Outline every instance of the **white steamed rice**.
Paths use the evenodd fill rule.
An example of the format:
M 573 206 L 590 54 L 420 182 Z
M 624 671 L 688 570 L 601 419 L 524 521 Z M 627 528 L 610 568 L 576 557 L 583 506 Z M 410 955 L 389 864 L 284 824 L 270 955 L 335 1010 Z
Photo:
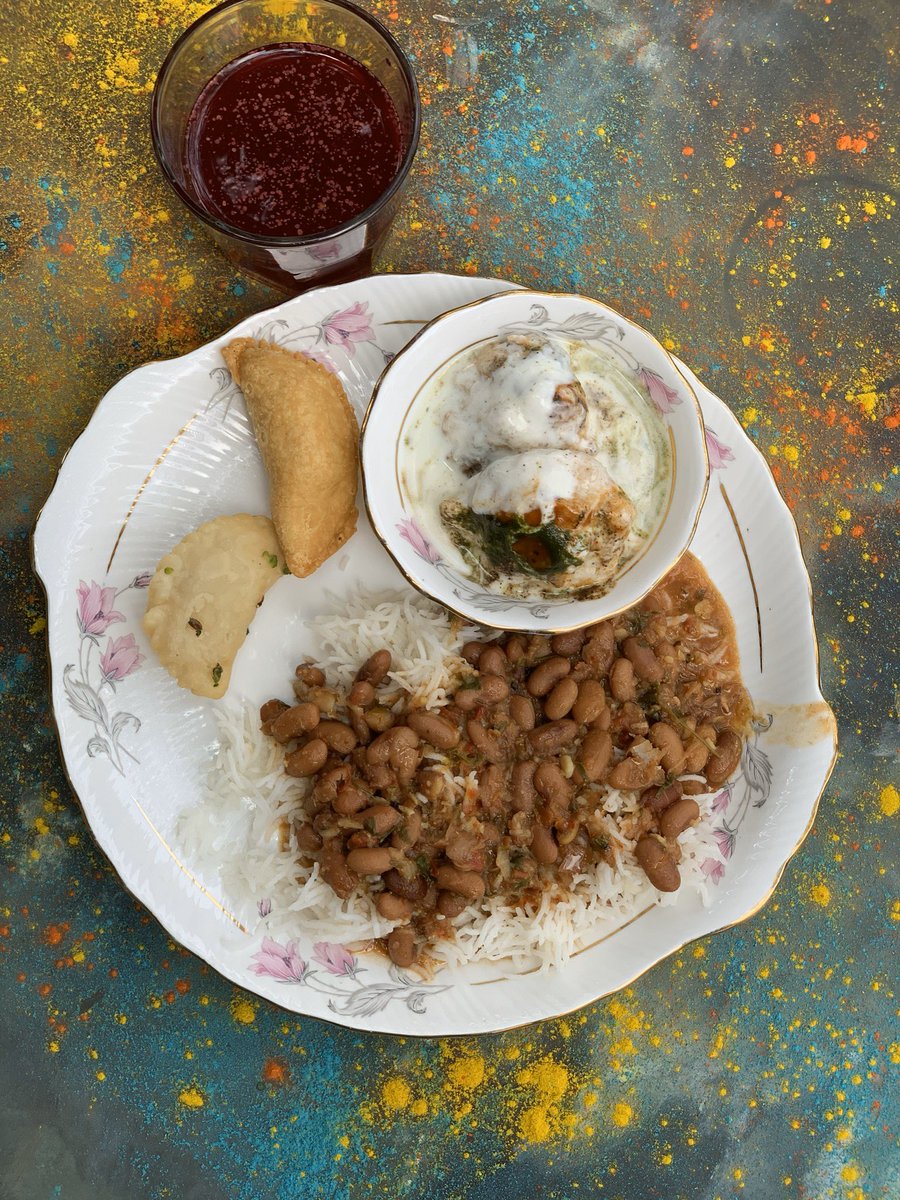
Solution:
M 199 806 L 181 816 L 178 832 L 184 851 L 207 879 L 218 878 L 230 906 L 249 919 L 263 900 L 272 907 L 266 925 L 269 936 L 363 944 L 386 935 L 395 924 L 380 917 L 367 896 L 340 900 L 313 868 L 299 867 L 293 836 L 282 836 L 308 784 L 283 774 L 283 748 L 259 732 L 257 708 L 227 700 L 216 711 L 220 741 Z M 506 960 L 512 971 L 561 966 L 577 950 L 621 926 L 652 904 L 671 905 L 686 891 L 708 902 L 707 881 L 700 865 L 707 859 L 723 862 L 709 819 L 712 796 L 698 797 L 702 820 L 680 836 L 682 891 L 668 895 L 657 892 L 633 857 L 633 843 L 609 822 L 616 867 L 602 863 L 576 878 L 571 892 L 561 896 L 545 893 L 539 905 L 516 910 L 496 899 L 472 906 L 452 921 L 456 937 L 439 940 L 428 952 L 450 964 Z M 359 593 L 337 613 L 310 622 L 322 645 L 316 660 L 343 687 L 349 686 L 361 662 L 382 646 L 392 649 L 391 680 L 404 692 L 431 708 L 447 702 L 447 686 L 464 664 L 454 651 L 475 630 L 463 629 L 439 607 L 410 593 L 371 595 Z M 603 808 L 613 818 L 635 811 L 637 795 L 609 790 Z

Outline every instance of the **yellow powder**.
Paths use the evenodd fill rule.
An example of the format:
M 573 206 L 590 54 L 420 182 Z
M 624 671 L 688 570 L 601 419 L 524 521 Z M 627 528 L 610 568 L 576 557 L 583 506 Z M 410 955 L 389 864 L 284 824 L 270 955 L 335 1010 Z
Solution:
M 847 1183 L 852 1183 L 858 1180 L 860 1174 L 858 1168 L 850 1164 L 847 1164 L 841 1170 L 841 1179 Z
M 421 1098 L 411 1102 L 410 1111 L 413 1116 L 420 1117 L 426 1115 L 428 1110 L 427 1102 Z
M 621 1128 L 628 1126 L 632 1121 L 634 1114 L 632 1107 L 625 1102 L 618 1102 L 614 1105 L 611 1114 L 612 1123 Z
M 466 1091 L 474 1090 L 483 1082 L 485 1071 L 485 1062 L 481 1056 L 471 1056 L 457 1059 L 449 1065 L 447 1072 L 450 1082 L 456 1087 Z
M 256 1009 L 253 1003 L 246 998 L 238 996 L 231 1001 L 230 1008 L 231 1015 L 236 1022 L 247 1025 L 252 1024 L 255 1019 Z
M 197 1087 L 192 1085 L 179 1093 L 178 1099 L 179 1103 L 188 1108 L 197 1109 L 204 1106 L 204 1097 Z
M 538 1143 L 545 1142 L 550 1137 L 551 1131 L 545 1108 L 537 1106 L 526 1109 L 522 1114 L 519 1121 L 519 1132 L 522 1139 L 531 1143 Z
M 809 896 L 813 902 L 823 907 L 827 907 L 831 900 L 831 896 L 830 889 L 824 883 L 820 883 L 813 886 L 810 890 Z
M 555 1062 L 548 1056 L 533 1066 L 517 1073 L 517 1082 L 534 1088 L 544 1102 L 549 1104 L 560 1100 L 570 1085 L 569 1073 L 565 1066 Z
M 402 1078 L 394 1078 L 386 1082 L 382 1087 L 382 1102 L 387 1109 L 398 1111 L 407 1107 L 410 1103 L 411 1093 L 408 1084 Z
M 880 792 L 880 807 L 883 814 L 887 816 L 894 816 L 900 809 L 900 793 L 893 784 L 889 784 Z

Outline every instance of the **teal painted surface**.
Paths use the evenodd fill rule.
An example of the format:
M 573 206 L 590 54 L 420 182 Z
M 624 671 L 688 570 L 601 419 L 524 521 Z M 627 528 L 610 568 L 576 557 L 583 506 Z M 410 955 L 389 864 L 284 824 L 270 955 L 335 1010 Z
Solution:
M 414 0 L 373 5 L 415 57 L 425 102 L 425 131 L 413 181 L 380 267 L 486 273 L 599 296 L 649 327 L 721 394 L 766 454 L 799 525 L 815 588 L 824 687 L 839 716 L 843 753 L 811 834 L 764 911 L 661 964 L 626 992 L 565 1019 L 505 1035 L 443 1043 L 363 1036 L 291 1016 L 234 989 L 176 946 L 123 890 L 93 843 L 61 770 L 47 705 L 42 594 L 29 566 L 29 532 L 62 457 L 105 390 L 134 364 L 190 350 L 278 297 L 232 270 L 175 206 L 154 171 L 146 110 L 153 74 L 176 33 L 207 6 L 180 0 L 64 0 L 23 15 L 20 4 L 0 0 L 0 284 L 5 324 L 0 459 L 0 694 L 3 706 L 0 832 L 0 1198 L 253 1198 L 404 1196 L 452 1198 L 836 1197 L 847 1200 L 898 1195 L 894 954 L 898 804 L 889 612 L 896 477 L 896 173 L 890 6 L 869 2 L 574 3 L 441 5 Z

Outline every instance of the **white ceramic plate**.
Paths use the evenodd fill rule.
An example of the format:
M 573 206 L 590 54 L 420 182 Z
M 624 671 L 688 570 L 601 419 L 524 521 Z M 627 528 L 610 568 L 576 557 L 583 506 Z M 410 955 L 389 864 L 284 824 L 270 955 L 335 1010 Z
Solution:
M 372 526 L 407 579 L 415 586 L 465 618 L 486 626 L 523 631 L 560 632 L 601 621 L 639 602 L 682 555 L 690 543 L 707 490 L 708 458 L 698 400 L 671 357 L 651 335 L 601 302 L 582 296 L 515 289 L 453 310 L 425 327 L 392 362 L 376 386 L 361 429 L 361 456 L 367 512 Z M 634 388 L 652 413 L 655 407 L 671 449 L 671 484 L 659 518 L 645 541 L 610 582 L 605 594 L 590 599 L 557 597 L 520 600 L 490 590 L 456 569 L 424 535 L 403 479 L 401 447 L 418 410 L 416 402 L 453 359 L 494 337 L 515 334 L 534 334 L 584 343 Z
M 809 584 L 792 519 L 763 460 L 726 407 L 687 371 L 705 415 L 712 473 L 709 493 L 692 546 L 729 603 L 737 625 L 745 681 L 761 715 L 735 778 L 719 799 L 715 822 L 725 865 L 709 859 L 710 905 L 683 896 L 673 907 L 655 907 L 579 954 L 556 975 L 510 975 L 496 965 L 445 971 L 426 980 L 393 969 L 379 955 L 352 955 L 335 946 L 313 947 L 301 934 L 291 946 L 266 941 L 266 904 L 248 912 L 174 848 L 177 816 L 196 802 L 215 739 L 212 703 L 180 690 L 155 660 L 141 630 L 147 575 L 166 551 L 194 526 L 220 513 L 266 511 L 266 482 L 242 401 L 224 367 L 218 347 L 233 334 L 263 336 L 330 358 L 360 415 L 385 364 L 425 322 L 448 309 L 511 286 L 497 281 L 434 275 L 377 277 L 307 294 L 245 321 L 230 334 L 179 359 L 140 367 L 112 388 L 67 456 L 35 532 L 35 561 L 47 592 L 53 704 L 65 763 L 93 833 L 127 886 L 173 936 L 234 982 L 291 1010 L 358 1028 L 421 1035 L 469 1034 L 506 1028 L 567 1012 L 621 987 L 689 940 L 727 927 L 755 912 L 771 894 L 787 861 L 809 829 L 835 755 L 835 721 L 820 693 Z M 282 690 L 292 665 L 313 647 L 304 619 L 328 609 L 330 596 L 353 588 L 408 587 L 362 517 L 359 530 L 342 552 L 306 581 L 285 577 L 271 589 L 237 661 L 229 694 L 257 703 Z

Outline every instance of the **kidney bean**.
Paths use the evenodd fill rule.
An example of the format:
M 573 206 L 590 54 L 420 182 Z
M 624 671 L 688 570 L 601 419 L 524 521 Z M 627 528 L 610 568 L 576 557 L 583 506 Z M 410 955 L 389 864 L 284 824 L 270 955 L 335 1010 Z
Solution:
M 371 740 L 372 736 L 372 732 L 365 720 L 364 711 L 362 708 L 348 705 L 348 717 L 350 726 L 357 738 L 358 743 L 363 746 L 367 745 Z
M 385 763 L 370 763 L 366 762 L 363 769 L 367 780 L 372 788 L 383 793 L 387 792 L 397 786 L 397 776 L 390 766 Z
M 348 898 L 354 891 L 359 881 L 358 877 L 349 868 L 345 857 L 342 851 L 336 843 L 330 842 L 323 847 L 319 859 L 321 876 L 337 895 L 343 899 Z
M 555 634 L 551 638 L 551 648 L 554 654 L 564 656 L 573 656 L 579 654 L 584 643 L 586 635 L 584 630 L 578 629 Z
M 298 738 L 314 729 L 320 723 L 320 710 L 313 704 L 306 701 L 292 707 L 287 707 L 270 723 L 270 734 L 279 742 L 284 743 Z
M 295 670 L 295 676 L 300 682 L 312 687 L 318 687 L 326 684 L 326 678 L 324 672 L 319 668 L 310 662 L 306 662 L 298 665 Z
M 610 708 L 606 707 L 590 724 L 590 728 L 606 731 L 610 730 L 612 719 L 612 714 Z
M 538 754 L 554 754 L 572 743 L 578 734 L 578 727 L 575 721 L 565 718 L 560 720 L 548 722 L 536 727 L 526 735 L 529 743 L 533 751 Z
M 505 651 L 508 661 L 513 664 L 518 665 L 524 661 L 526 653 L 526 642 L 521 636 L 514 634 L 507 639 L 505 645 Z
M 332 803 L 335 812 L 343 816 L 351 816 L 365 808 L 369 803 L 370 797 L 360 789 L 352 785 L 345 785 L 338 790 L 337 795 Z
M 382 917 L 387 920 L 403 920 L 411 916 L 413 909 L 412 904 L 407 900 L 387 891 L 378 894 L 374 900 L 375 908 Z
M 365 718 L 366 723 L 372 731 L 377 733 L 382 732 L 390 728 L 393 724 L 394 718 L 390 709 L 384 706 L 378 705 L 369 709 L 365 714 Z
M 614 766 L 609 773 L 607 781 L 611 787 L 622 790 L 642 790 L 652 785 L 657 785 L 662 782 L 663 772 L 656 762 L 646 762 L 630 757 L 626 757 Z
M 701 774 L 709 758 L 710 751 L 705 742 L 715 744 L 717 735 L 714 727 L 708 724 L 701 724 L 696 730 L 696 736 L 687 740 L 685 757 L 683 768 L 684 774 Z
M 391 931 L 386 940 L 386 946 L 388 954 L 392 962 L 399 967 L 409 967 L 415 963 L 417 956 L 414 930 L 409 926 L 401 926 Z
M 475 718 L 470 718 L 466 725 L 467 734 L 477 751 L 492 763 L 499 763 L 506 761 L 506 751 L 499 737 L 492 731 L 486 728 L 481 721 Z
M 511 771 L 510 792 L 513 808 L 518 812 L 531 812 L 536 802 L 536 794 L 533 782 L 533 778 L 536 770 L 536 765 L 532 760 L 514 763 Z
M 658 683 L 663 679 L 664 671 L 662 666 L 651 648 L 639 639 L 635 637 L 629 637 L 624 640 L 622 648 L 625 655 L 632 663 L 635 673 L 641 678 L 652 683 Z
M 699 806 L 696 801 L 689 797 L 683 797 L 669 805 L 659 819 L 659 830 L 666 839 L 674 839 L 690 826 L 694 824 L 699 820 L 700 814 Z
M 417 745 L 412 747 L 407 741 L 397 741 L 391 746 L 390 755 L 390 765 L 396 774 L 398 784 L 404 786 L 410 782 L 414 776 L 422 757 L 421 752 Z
M 476 775 L 478 786 L 478 794 L 479 802 L 484 810 L 491 813 L 495 813 L 502 809 L 505 798 L 505 778 L 503 770 L 497 765 L 489 764 L 478 769 Z M 484 830 L 489 826 L 485 825 Z
M 477 833 L 451 826 L 447 834 L 445 852 L 448 858 L 455 867 L 463 871 L 480 873 L 484 868 L 484 843 L 482 837 Z
M 458 744 L 460 736 L 458 729 L 438 715 L 422 710 L 416 710 L 407 714 L 405 718 L 407 725 L 421 738 L 438 749 L 445 750 L 454 748 Z
M 375 689 L 369 680 L 359 680 L 353 684 L 348 696 L 348 703 L 353 706 L 365 708 L 373 703 L 375 696 Z
M 439 891 L 437 899 L 436 908 L 439 913 L 447 918 L 454 918 L 460 915 L 468 906 L 469 901 L 464 897 L 450 891 Z
M 484 675 L 479 677 L 477 687 L 461 688 L 454 693 L 454 703 L 464 712 L 469 712 L 478 707 L 493 705 L 505 699 L 509 693 L 509 687 L 505 679 L 497 675 Z
M 612 696 L 618 701 L 623 702 L 635 699 L 636 692 L 634 677 L 634 669 L 630 660 L 626 658 L 617 658 L 609 671 L 609 685 Z
M 709 789 L 709 785 L 699 780 L 688 780 L 686 779 L 681 781 L 682 790 L 685 795 L 702 795 L 707 793 Z
M 579 683 L 577 697 L 572 708 L 571 715 L 578 723 L 587 725 L 597 718 L 607 705 L 605 693 L 601 684 L 596 679 L 588 678 Z
M 581 651 L 581 655 L 583 659 L 600 678 L 607 674 L 615 654 L 615 636 L 612 624 L 607 621 L 591 627 L 587 631 L 587 640 Z
M 346 842 L 346 849 L 348 850 L 373 848 L 378 846 L 378 840 L 374 835 L 362 830 L 357 830 L 350 834 Z
M 437 800 L 444 791 L 444 779 L 440 771 L 431 768 L 422 770 L 418 773 L 416 781 L 417 790 L 423 794 L 426 798 L 432 801 Z
M 390 651 L 385 648 L 377 651 L 367 659 L 357 673 L 356 680 L 367 682 L 374 687 L 378 686 L 386 676 L 392 664 L 392 657 Z
M 661 765 L 666 772 L 672 774 L 679 774 L 683 770 L 685 755 L 684 747 L 679 735 L 673 727 L 665 722 L 656 722 L 649 728 L 649 737 L 652 744 L 662 751 Z
M 349 754 L 359 743 L 356 735 L 350 726 L 341 721 L 333 720 L 320 721 L 316 729 L 316 736 L 325 742 L 328 747 L 338 754 Z
M 536 822 L 533 827 L 530 846 L 531 852 L 537 862 L 542 865 L 549 865 L 557 861 L 559 854 L 558 847 L 551 831 L 542 824 Z
M 485 647 L 485 643 L 477 641 L 469 641 L 464 644 L 460 651 L 460 656 L 472 666 L 477 666 L 481 654 Z
M 427 884 L 421 875 L 417 874 L 408 879 L 396 868 L 392 868 L 383 875 L 385 886 L 394 894 L 415 902 L 421 901 L 425 896 L 427 889 Z
M 375 764 L 388 762 L 395 747 L 402 745 L 413 748 L 417 746 L 419 741 L 418 735 L 409 727 L 397 725 L 389 729 L 374 739 L 366 749 L 365 754 L 367 762 Z
M 506 674 L 509 664 L 503 649 L 494 642 L 485 646 L 480 655 L 477 666 L 481 675 L 489 674 L 502 676 Z
M 381 875 L 392 867 L 392 856 L 390 850 L 385 847 L 375 847 L 375 848 L 351 850 L 347 857 L 348 868 L 359 875 Z
M 578 760 L 588 781 L 595 782 L 603 777 L 607 769 L 612 753 L 612 741 L 608 732 L 592 728 L 585 736 L 582 742 Z
M 579 684 L 568 676 L 558 682 L 544 700 L 544 713 L 551 720 L 557 720 L 567 715 L 572 708 L 579 693 Z
M 321 849 L 323 842 L 321 837 L 312 824 L 305 822 L 295 826 L 295 834 L 298 847 L 302 850 L 312 853 Z
M 650 835 L 645 835 L 639 839 L 635 848 L 635 856 L 653 886 L 663 892 L 675 892 L 680 886 L 681 880 L 677 865 L 663 843 L 657 838 Z
M 611 728 L 616 732 L 626 732 L 632 735 L 643 735 L 648 732 L 649 726 L 643 709 L 633 701 L 625 701 L 611 719 Z
M 328 747 L 322 739 L 314 738 L 285 757 L 285 771 L 288 775 L 298 777 L 306 777 L 317 773 L 324 765 L 328 756 Z
M 270 725 L 280 714 L 288 709 L 288 705 L 280 699 L 271 699 L 263 704 L 260 709 L 259 717 L 261 730 L 266 734 L 270 734 Z
M 420 837 L 422 826 L 422 817 L 417 810 L 405 811 L 401 814 L 403 823 L 392 833 L 391 844 L 395 849 L 405 850 L 413 847 Z
M 552 656 L 539 663 L 530 673 L 526 682 L 526 688 L 530 695 L 537 697 L 542 697 L 548 694 L 558 681 L 568 674 L 571 668 L 569 661 L 561 656 Z
M 573 793 L 573 788 L 557 764 L 551 761 L 542 761 L 535 769 L 533 780 L 534 787 L 538 794 L 552 806 L 556 808 L 567 808 Z
M 356 820 L 362 823 L 364 829 L 380 840 L 395 828 L 402 819 L 398 810 L 387 804 L 375 804 L 358 813 Z
M 640 799 L 643 806 L 656 814 L 662 813 L 669 806 L 681 799 L 683 792 L 683 784 L 677 780 L 664 787 L 653 787 L 643 790 Z
M 448 865 L 443 865 L 437 868 L 435 875 L 436 882 L 439 889 L 449 891 L 472 900 L 481 898 L 485 891 L 485 883 L 481 875 L 474 872 L 465 872 Z
M 536 721 L 534 705 L 530 697 L 519 695 L 512 695 L 509 700 L 509 707 L 510 715 L 517 726 L 522 730 L 526 732 L 534 728 Z
M 705 774 L 710 787 L 717 787 L 726 782 L 739 764 L 743 745 L 741 738 L 729 728 L 719 733 L 715 742 L 715 750 L 706 763 Z

